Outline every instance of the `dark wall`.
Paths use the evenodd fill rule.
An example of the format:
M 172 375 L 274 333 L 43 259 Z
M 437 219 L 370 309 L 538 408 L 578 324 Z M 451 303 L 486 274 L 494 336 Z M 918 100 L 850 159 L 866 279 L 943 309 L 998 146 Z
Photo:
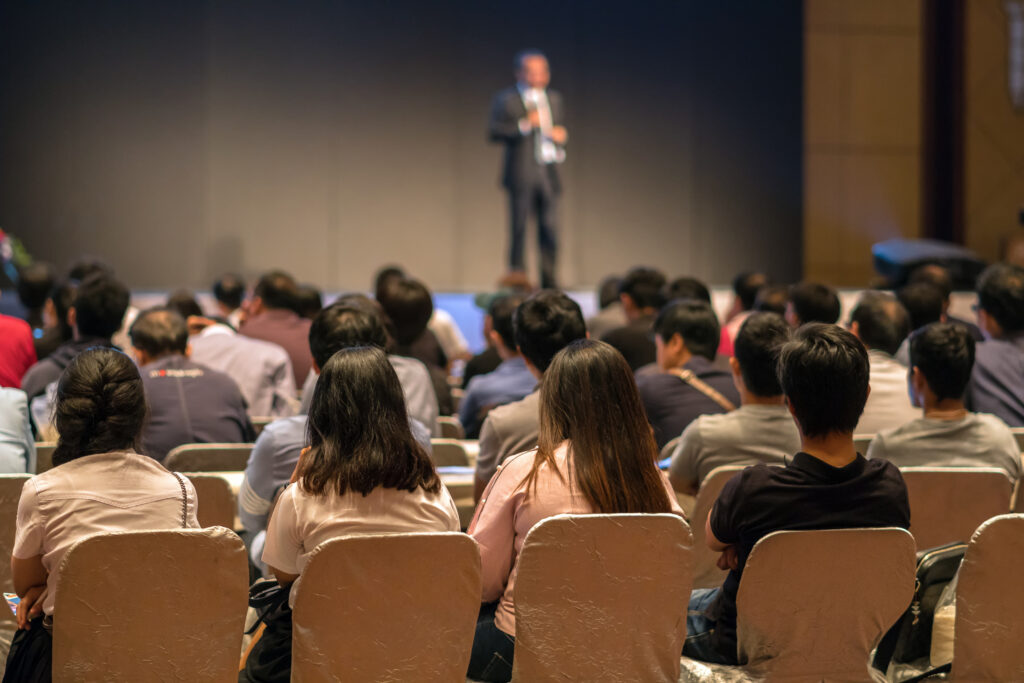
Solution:
M 224 269 L 253 274 L 276 265 L 329 288 L 366 288 L 377 265 L 401 262 L 439 290 L 488 287 L 502 269 L 505 247 L 505 198 L 497 183 L 500 149 L 485 141 L 489 96 L 511 82 L 512 55 L 523 46 L 539 46 L 550 55 L 554 86 L 565 94 L 571 140 L 564 175 L 562 273 L 567 284 L 592 285 L 604 275 L 642 262 L 724 283 L 739 269 L 762 267 L 782 279 L 797 279 L 801 264 L 802 120 L 802 7 L 799 0 L 764 2 L 673 0 L 637 3 L 379 0 L 285 3 L 262 0 L 207 2 L 0 2 L 0 226 L 20 236 L 34 255 L 63 265 L 81 251 L 107 258 L 134 287 L 204 286 Z

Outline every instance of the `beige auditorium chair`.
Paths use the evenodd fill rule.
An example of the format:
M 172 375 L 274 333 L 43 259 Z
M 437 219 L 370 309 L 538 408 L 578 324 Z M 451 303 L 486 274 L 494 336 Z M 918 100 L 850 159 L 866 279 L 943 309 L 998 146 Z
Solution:
M 682 440 L 682 435 L 673 438 L 666 443 L 661 449 L 659 455 L 659 459 L 662 460 L 670 458 Z
M 52 458 L 57 442 L 35 442 L 36 456 L 36 474 L 40 474 L 53 468 Z
M 453 438 L 431 438 L 431 447 L 432 451 L 431 455 L 436 467 L 449 467 L 453 466 L 464 467 L 470 466 L 470 459 L 462 442 Z
M 0 474 L 0 526 L 0 588 L 4 592 L 14 592 L 10 560 L 13 549 L 18 505 L 24 484 L 32 476 L 27 474 Z M 6 660 L 11 641 L 17 628 L 14 616 L 4 602 L 0 607 L 0 669 Z
M 438 416 L 437 421 L 441 437 L 447 439 L 465 439 L 465 431 L 458 417 L 452 416 Z
M 866 456 L 869 446 L 875 435 L 858 434 L 854 436 L 854 446 L 857 452 L 858 453 Z
M 248 569 L 245 548 L 236 534 L 224 528 L 184 529 L 161 531 L 128 531 L 90 536 L 73 545 L 62 560 L 54 608 L 53 653 L 53 681 L 236 681 L 238 673 L 238 659 L 248 600 Z
M 197 509 L 198 521 L 202 527 L 220 526 L 230 529 L 234 529 L 237 509 L 236 497 L 228 481 L 221 476 L 201 473 L 187 473 L 186 475 L 193 484 L 196 490 L 198 504 Z
M 679 673 L 679 657 L 685 637 L 685 618 L 690 593 L 692 537 L 683 518 L 670 514 L 618 514 L 614 515 L 560 515 L 542 521 L 530 530 L 520 553 L 515 588 L 516 636 L 512 681 L 533 683 L 575 681 L 675 681 Z
M 475 541 L 458 532 L 345 537 L 328 541 L 314 550 L 293 591 L 292 682 L 349 681 L 464 682 L 481 599 L 480 557 Z
M 979 525 L 989 518 L 1009 512 L 1012 493 L 1012 484 L 1003 470 L 995 468 L 936 468 L 915 467 L 900 469 L 907 486 L 911 515 L 910 531 L 916 540 L 918 549 L 922 550 L 953 542 L 967 542 Z
M 264 428 L 270 423 L 280 418 L 265 416 L 256 416 L 249 418 L 254 428 L 255 433 L 257 437 L 261 434 Z
M 1011 429 L 1017 441 L 1018 447 L 1024 454 L 1024 427 L 1017 427 Z
M 170 451 L 163 462 L 164 466 L 171 471 L 183 472 L 244 471 L 253 446 L 251 443 L 198 443 L 178 446 Z
M 720 554 L 711 550 L 706 544 L 705 531 L 706 520 L 724 485 L 746 467 L 742 466 L 722 466 L 712 470 L 701 484 L 697 494 L 693 515 L 691 521 L 694 540 L 694 554 L 693 588 L 713 588 L 721 586 L 728 572 L 717 568 L 717 562 Z
M 884 675 L 869 669 L 869 653 L 910 604 L 915 586 L 915 544 L 910 534 L 900 528 L 806 531 L 779 531 L 763 537 L 755 546 L 747 560 L 737 596 L 738 658 L 745 665 L 737 667 L 710 665 L 683 657 L 683 681 L 744 681 L 748 680 L 823 681 L 884 681 Z

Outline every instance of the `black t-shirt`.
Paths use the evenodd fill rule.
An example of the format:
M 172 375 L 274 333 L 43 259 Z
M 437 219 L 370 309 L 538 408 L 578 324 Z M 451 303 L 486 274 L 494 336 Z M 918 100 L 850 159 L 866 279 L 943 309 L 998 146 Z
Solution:
M 719 652 L 733 660 L 736 656 L 736 596 L 746 560 L 757 541 L 774 531 L 890 527 L 909 528 L 910 513 L 906 487 L 899 470 L 886 460 L 867 460 L 860 455 L 846 467 L 837 468 L 801 451 L 784 467 L 758 465 L 746 468 L 725 485 L 711 512 L 711 531 L 720 542 L 736 546 L 739 568 L 729 572 L 717 599 L 709 609 L 708 616 L 716 621 L 713 643 Z
M 656 360 L 656 347 L 653 338 L 653 324 L 655 319 L 653 315 L 647 315 L 636 319 L 623 326 L 607 332 L 601 339 L 615 348 L 624 356 L 633 371 Z

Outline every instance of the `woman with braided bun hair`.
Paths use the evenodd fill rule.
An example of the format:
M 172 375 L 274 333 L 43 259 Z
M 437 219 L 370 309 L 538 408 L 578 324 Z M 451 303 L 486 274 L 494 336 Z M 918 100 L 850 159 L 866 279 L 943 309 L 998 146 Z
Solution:
M 27 481 L 19 501 L 11 567 L 15 590 L 21 598 L 17 613 L 18 630 L 12 644 L 3 681 L 49 681 L 51 668 L 51 629 L 58 569 L 65 553 L 77 541 L 92 534 L 128 530 L 156 530 L 188 527 L 198 529 L 196 493 L 189 479 L 170 472 L 153 459 L 136 452 L 147 411 L 145 395 L 138 369 L 129 357 L 114 348 L 90 348 L 73 358 L 58 382 L 54 421 L 60 436 L 53 456 L 54 468 Z

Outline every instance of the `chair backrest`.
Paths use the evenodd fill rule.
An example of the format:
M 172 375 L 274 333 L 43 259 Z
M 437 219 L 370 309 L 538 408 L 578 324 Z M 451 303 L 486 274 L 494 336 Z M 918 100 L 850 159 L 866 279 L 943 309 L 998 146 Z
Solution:
M 1016 427 L 1011 429 L 1017 441 L 1018 447 L 1024 454 L 1024 427 Z
M 254 428 L 255 433 L 257 437 L 270 422 L 272 422 L 278 418 L 266 416 L 252 416 L 250 420 Z
M 17 511 L 21 493 L 25 483 L 32 475 L 24 474 L 0 474 L 0 521 L 0 558 L 11 558 L 15 536 Z M 10 561 L 0 561 L 0 586 L 4 592 L 13 592 Z M 0 610 L 0 620 L 3 624 L 0 629 L 13 631 L 16 622 L 10 610 Z
M 220 526 L 230 529 L 236 529 L 235 520 L 237 507 L 236 498 L 228 481 L 221 476 L 198 473 L 188 473 L 187 476 L 195 487 L 198 505 L 197 510 L 198 521 L 202 527 Z
M 244 471 L 253 446 L 251 443 L 206 443 L 204 444 L 187 444 L 176 447 L 169 452 L 163 463 L 168 470 L 182 472 L 239 471 Z
M 871 442 L 875 436 L 874 434 L 856 434 L 854 437 L 854 445 L 856 452 L 862 455 L 865 455 Z
M 710 512 L 722 489 L 729 480 L 744 469 L 744 466 L 722 466 L 712 470 L 701 484 L 697 494 L 692 517 L 692 528 L 694 540 L 693 553 L 693 588 L 712 588 L 721 586 L 727 572 L 717 568 L 718 554 L 706 546 L 705 533 L 705 523 Z
M 618 514 L 614 515 L 561 515 L 541 521 L 529 531 L 520 554 L 515 586 L 516 639 L 512 680 L 525 682 L 621 680 L 674 681 L 679 678 L 680 658 L 686 627 L 685 620 L 691 585 L 691 535 L 683 518 L 670 514 Z
M 40 474 L 53 468 L 53 453 L 56 447 L 57 442 L 35 442 L 36 456 L 36 474 Z
M 910 531 L 916 540 L 918 549 L 926 549 L 953 542 L 967 542 L 981 523 L 989 518 L 1010 512 L 1012 484 L 1003 470 L 995 468 L 935 468 L 915 467 L 900 469 L 908 490 L 911 515 Z
M 70 548 L 62 561 L 55 595 L 52 668 L 54 680 L 185 681 L 235 681 L 248 600 L 248 568 L 245 547 L 235 533 L 222 528 L 155 531 L 129 531 L 89 536 Z
M 958 680 L 999 681 L 1024 680 L 1024 660 L 1020 653 L 1020 644 L 1024 638 L 1024 583 L 1020 579 L 1020 571 L 1024 561 L 1024 515 L 1013 514 L 995 517 L 983 523 L 971 538 L 959 572 L 957 587 L 953 667 L 951 678 Z
M 661 449 L 659 455 L 659 459 L 662 460 L 671 457 L 673 453 L 678 446 L 682 439 L 681 435 L 669 440 Z
M 438 416 L 437 421 L 440 430 L 441 438 L 452 439 L 465 439 L 465 433 L 464 428 L 458 417 L 452 416 Z
M 480 559 L 476 543 L 467 535 L 455 533 L 350 536 L 329 541 L 315 549 L 293 592 L 292 681 L 350 680 L 355 681 L 465 681 L 481 596 Z
M 737 597 L 737 631 L 740 662 L 746 662 L 750 671 L 767 673 L 771 679 L 830 681 L 871 680 L 868 674 L 869 653 L 910 604 L 914 592 L 916 563 L 914 539 L 902 528 L 785 531 L 768 534 L 756 544 L 746 562 Z
M 432 452 L 431 457 L 437 467 L 448 467 L 452 466 L 465 467 L 470 466 L 470 462 L 469 457 L 464 446 L 459 440 L 452 438 L 431 438 L 431 445 Z

